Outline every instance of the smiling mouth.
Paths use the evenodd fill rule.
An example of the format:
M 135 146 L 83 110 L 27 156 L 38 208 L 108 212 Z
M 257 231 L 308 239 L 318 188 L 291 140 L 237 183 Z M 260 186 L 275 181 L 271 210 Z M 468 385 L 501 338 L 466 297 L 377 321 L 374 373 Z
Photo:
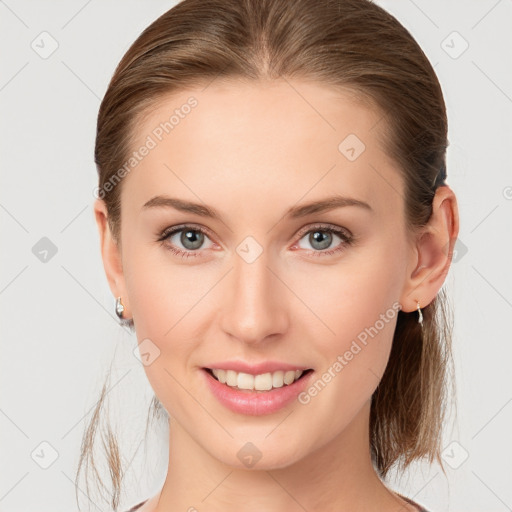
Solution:
M 269 391 L 288 386 L 301 379 L 306 375 L 313 371 L 312 369 L 302 370 L 281 371 L 271 372 L 255 375 L 231 370 L 204 368 L 204 370 L 212 376 L 215 380 L 232 388 L 244 391 Z

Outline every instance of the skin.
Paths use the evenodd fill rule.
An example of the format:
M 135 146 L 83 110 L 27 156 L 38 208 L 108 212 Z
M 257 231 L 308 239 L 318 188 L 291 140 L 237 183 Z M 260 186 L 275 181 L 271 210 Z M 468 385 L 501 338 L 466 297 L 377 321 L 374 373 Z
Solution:
M 379 136 L 386 127 L 378 110 L 323 85 L 304 81 L 252 83 L 216 81 L 204 89 L 189 89 L 163 98 L 138 126 L 133 150 L 143 144 L 149 133 L 193 95 L 199 103 L 124 179 L 121 196 L 121 245 L 115 243 L 108 228 L 104 201 L 94 203 L 105 270 L 113 296 L 122 296 L 126 318 L 133 318 L 139 343 L 148 337 L 161 354 L 145 368 L 150 384 L 171 418 L 169 465 L 164 487 L 140 511 L 239 511 L 406 511 L 415 509 L 381 483 L 370 461 L 369 426 L 370 399 L 387 365 L 396 323 L 396 314 L 307 406 L 295 402 L 274 414 L 246 416 L 229 411 L 213 397 L 204 382 L 201 368 L 216 360 L 238 359 L 253 362 L 276 360 L 313 368 L 319 378 L 348 349 L 354 339 L 398 301 L 405 312 L 415 311 L 419 300 L 423 308 L 435 298 L 448 272 L 459 225 L 456 198 L 449 186 L 439 187 L 434 200 L 432 217 L 424 232 L 412 236 L 405 228 L 403 182 L 398 166 L 385 154 Z M 167 249 L 172 244 L 184 251 L 192 246 L 180 243 L 180 232 L 163 244 L 156 240 L 164 229 L 189 222 L 209 230 L 197 257 L 181 258 Z M 288 208 L 327 197 L 336 193 L 366 201 L 373 211 L 351 205 L 297 219 L 283 217 Z M 150 198 L 164 194 L 214 207 L 222 216 L 221 221 L 164 207 L 147 209 L 141 208 Z M 334 234 L 326 250 L 309 238 L 308 227 L 317 223 L 347 229 L 357 240 L 350 246 Z M 337 147 L 352 132 L 367 146 L 355 161 L 349 161 Z M 235 250 L 247 236 L 252 236 L 264 251 L 253 263 L 247 263 Z M 244 466 L 236 453 L 249 441 L 263 454 L 251 469 Z M 313 254 L 342 246 L 343 251 L 330 255 Z

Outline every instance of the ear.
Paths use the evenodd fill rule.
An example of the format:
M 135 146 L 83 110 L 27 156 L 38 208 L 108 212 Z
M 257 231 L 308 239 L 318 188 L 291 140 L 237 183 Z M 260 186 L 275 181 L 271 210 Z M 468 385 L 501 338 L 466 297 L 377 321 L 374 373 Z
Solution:
M 96 199 L 94 206 L 94 213 L 100 236 L 100 248 L 105 272 L 109 285 L 114 297 L 121 297 L 124 308 L 123 318 L 130 319 L 130 310 L 128 296 L 126 289 L 122 265 L 122 260 L 121 249 L 117 241 L 114 240 L 108 222 L 108 214 L 105 202 L 100 199 Z
M 416 239 L 414 248 L 408 269 L 408 274 L 400 300 L 403 312 L 410 312 L 416 310 L 418 300 L 421 308 L 431 303 L 443 285 L 451 264 L 454 246 L 459 232 L 459 217 L 456 196 L 448 185 L 438 187 L 433 201 L 431 218 Z

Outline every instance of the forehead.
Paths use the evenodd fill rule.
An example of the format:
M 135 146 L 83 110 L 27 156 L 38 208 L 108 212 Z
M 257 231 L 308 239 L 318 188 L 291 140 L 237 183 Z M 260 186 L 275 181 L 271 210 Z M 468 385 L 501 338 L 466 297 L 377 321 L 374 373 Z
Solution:
M 207 86 L 184 90 L 159 98 L 140 120 L 134 133 L 133 151 L 150 147 L 129 173 L 123 189 L 130 190 L 131 202 L 140 207 L 152 196 L 168 192 L 194 200 L 200 198 L 210 204 L 219 204 L 219 200 L 249 207 L 265 202 L 296 203 L 302 196 L 311 201 L 332 191 L 349 194 L 374 204 L 377 210 L 399 205 L 402 200 L 402 180 L 396 164 L 385 154 L 382 139 L 386 125 L 381 111 L 349 90 L 334 89 L 314 82 L 284 80 L 253 82 L 215 80 Z

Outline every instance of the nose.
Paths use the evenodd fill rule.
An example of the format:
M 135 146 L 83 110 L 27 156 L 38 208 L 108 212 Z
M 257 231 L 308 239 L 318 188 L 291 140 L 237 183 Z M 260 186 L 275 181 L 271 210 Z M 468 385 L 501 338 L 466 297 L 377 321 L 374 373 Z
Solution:
M 234 267 L 224 285 L 222 292 L 222 320 L 221 324 L 225 333 L 246 344 L 254 345 L 274 341 L 288 329 L 289 323 L 289 317 L 286 293 L 286 287 L 276 275 L 276 270 L 269 268 L 269 262 L 265 251 L 254 261 L 249 263 L 237 254 L 234 255 Z

